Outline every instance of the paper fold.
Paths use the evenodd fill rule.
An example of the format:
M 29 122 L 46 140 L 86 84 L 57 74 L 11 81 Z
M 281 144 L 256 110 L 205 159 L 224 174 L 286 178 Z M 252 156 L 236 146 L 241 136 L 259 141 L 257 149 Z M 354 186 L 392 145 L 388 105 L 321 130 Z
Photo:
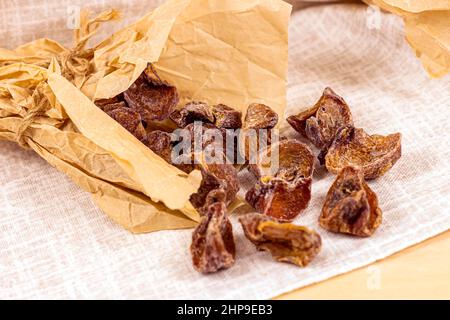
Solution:
M 369 4 L 376 5 L 385 10 L 389 11 L 402 17 L 405 23 L 405 35 L 408 42 L 414 50 L 416 55 L 421 61 L 428 74 L 433 77 L 441 77 L 450 72 L 450 1 L 446 0 L 418 0 L 414 1 L 402 0 L 363 0 Z

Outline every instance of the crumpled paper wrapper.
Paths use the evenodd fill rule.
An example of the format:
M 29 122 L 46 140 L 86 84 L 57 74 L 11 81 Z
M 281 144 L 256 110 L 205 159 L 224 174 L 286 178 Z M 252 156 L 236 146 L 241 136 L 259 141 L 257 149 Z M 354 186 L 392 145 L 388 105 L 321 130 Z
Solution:
M 177 85 L 183 102 L 194 99 L 215 103 L 222 102 L 243 111 L 252 102 L 265 102 L 282 115 L 286 104 L 286 82 L 287 72 L 288 28 L 291 6 L 280 0 L 170 0 L 135 23 L 121 30 L 92 48 L 86 48 L 89 40 L 102 23 L 119 18 L 119 13 L 112 9 L 91 20 L 86 12 L 82 14 L 74 48 L 69 49 L 49 39 L 36 40 L 13 50 L 0 49 L 0 139 L 15 141 L 24 147 L 31 148 L 52 165 L 69 176 L 80 186 L 92 194 L 97 205 L 115 221 L 130 231 L 138 233 L 159 230 L 194 227 L 199 219 L 199 215 L 189 202 L 189 196 L 198 189 L 202 177 L 197 170 L 188 175 L 167 163 L 142 144 L 128 132 L 94 105 L 93 100 L 113 97 L 127 89 L 145 69 L 149 63 L 153 63 L 163 79 Z
M 421 61 L 426 71 L 433 77 L 440 77 L 450 72 L 450 0 L 416 0 L 412 1 L 406 0 L 363 0 L 369 4 L 376 5 L 383 9 L 399 15 L 404 19 L 406 39 L 414 50 L 417 56 Z

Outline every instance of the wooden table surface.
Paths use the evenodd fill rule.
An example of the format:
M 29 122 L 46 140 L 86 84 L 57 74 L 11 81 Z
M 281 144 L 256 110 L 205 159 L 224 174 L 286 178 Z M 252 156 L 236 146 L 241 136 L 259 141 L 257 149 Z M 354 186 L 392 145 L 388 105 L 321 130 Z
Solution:
M 447 232 L 418 244 L 382 260 L 370 265 L 316 284 L 311 285 L 280 296 L 275 299 L 450 299 L 450 231 Z

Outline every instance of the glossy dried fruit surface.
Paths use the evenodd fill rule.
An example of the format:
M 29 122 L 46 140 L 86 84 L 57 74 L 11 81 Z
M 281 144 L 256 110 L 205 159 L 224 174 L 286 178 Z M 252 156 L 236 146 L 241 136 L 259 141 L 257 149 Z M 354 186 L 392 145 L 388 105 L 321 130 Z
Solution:
M 224 202 L 217 202 L 210 205 L 205 211 L 200 223 L 193 233 L 191 247 L 190 247 L 193 265 L 196 270 L 202 273 L 211 273 L 231 267 L 234 263 L 235 259 L 235 245 L 232 230 L 232 226 L 227 216 Z
M 147 69 L 123 94 L 125 100 L 130 108 L 140 113 L 143 120 L 147 122 L 164 120 L 168 117 L 179 102 L 179 96 L 176 87 L 173 86 L 161 80 L 156 76 L 149 76 L 153 73 Z
M 263 159 L 259 159 L 258 163 L 249 165 L 249 170 L 259 178 L 265 176 L 274 176 L 289 181 L 293 181 L 297 177 L 311 177 L 314 169 L 314 156 L 310 148 L 306 145 L 293 139 L 285 139 L 276 144 L 270 146 L 263 151 L 265 154 L 265 159 L 271 159 L 272 152 L 278 152 L 278 166 L 273 166 L 273 162 L 264 162 Z
M 312 178 L 301 178 L 292 182 L 287 181 L 279 178 L 272 178 L 266 179 L 262 178 L 246 194 L 246 199 L 249 204 L 259 212 L 262 214 L 270 216 L 282 221 L 291 221 L 303 211 L 308 205 L 311 198 L 311 190 Z
M 342 97 L 338 96 L 331 88 L 326 88 L 318 102 L 311 108 L 297 115 L 291 116 L 287 118 L 288 123 L 297 131 L 306 137 L 318 148 L 322 150 L 326 149 L 330 145 L 339 129 L 346 126 L 353 126 L 353 122 L 351 112 L 348 106 Z
M 318 105 L 316 104 L 310 108 L 299 113 L 298 114 L 289 116 L 286 120 L 295 131 L 299 132 L 302 136 L 306 137 L 306 120 L 315 115 L 317 111 L 318 107 Z
M 328 150 L 325 159 L 326 168 L 332 173 L 337 174 L 345 167 L 350 166 L 360 167 L 364 174 L 365 180 L 374 179 L 381 176 L 393 166 L 401 156 L 401 134 L 397 133 L 386 136 L 376 135 L 368 135 L 363 129 L 351 127 L 346 127 L 340 130 L 332 144 Z
M 213 106 L 211 110 L 214 116 L 214 123 L 218 128 L 231 129 L 238 129 L 242 127 L 242 113 L 234 109 L 223 104 L 220 104 Z
M 176 124 L 179 128 L 183 128 L 192 123 L 196 121 L 199 121 L 207 123 L 214 123 L 214 116 L 209 105 L 203 102 L 190 102 L 184 106 L 180 109 L 176 110 L 171 113 L 170 117 Z
M 244 129 L 271 129 L 275 127 L 278 122 L 278 114 L 274 111 L 268 106 L 263 104 L 252 104 L 248 107 L 244 122 Z
M 269 217 L 256 213 L 252 213 L 242 216 L 239 220 L 246 236 L 251 242 L 255 244 L 258 249 L 270 252 L 276 261 L 287 262 L 303 267 L 307 266 L 317 255 L 320 251 L 321 247 L 321 238 L 317 233 L 305 227 L 295 225 L 288 223 L 280 223 Z
M 273 134 L 272 130 L 278 122 L 278 114 L 269 107 L 263 104 L 252 104 L 248 107 L 242 128 L 243 129 L 239 138 L 240 140 L 239 157 L 245 159 L 246 162 L 253 162 L 252 158 L 256 156 L 257 151 L 272 143 L 273 138 L 272 135 Z M 266 143 L 263 146 L 260 142 Z
M 281 220 L 289 221 L 293 219 L 307 207 L 311 198 L 311 192 L 312 176 L 314 165 L 314 156 L 311 150 L 304 144 L 295 140 L 283 140 L 276 144 L 265 150 L 269 160 L 273 152 L 278 151 L 278 166 L 273 166 L 272 162 L 251 165 L 249 168 L 259 179 L 255 186 L 248 191 L 246 195 L 246 199 L 250 205 L 254 207 L 258 212 L 275 218 Z
M 382 212 L 378 206 L 377 196 L 370 188 L 364 180 L 363 173 L 360 169 L 352 167 L 345 167 L 339 174 L 328 192 L 319 220 L 320 225 L 327 230 L 334 232 L 343 233 L 364 237 L 371 236 L 381 223 L 382 219 Z
M 128 108 L 119 106 L 112 109 L 106 113 L 120 124 L 127 130 L 134 135 L 137 139 L 142 140 L 146 137 L 146 131 L 142 123 L 140 114 L 137 112 Z

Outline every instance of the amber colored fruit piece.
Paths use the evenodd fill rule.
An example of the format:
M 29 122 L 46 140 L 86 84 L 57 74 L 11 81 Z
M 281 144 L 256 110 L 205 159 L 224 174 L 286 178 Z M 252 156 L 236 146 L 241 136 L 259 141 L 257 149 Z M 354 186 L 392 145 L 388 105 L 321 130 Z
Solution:
M 214 123 L 214 116 L 209 105 L 203 102 L 191 102 L 188 103 L 180 109 L 175 110 L 171 113 L 170 117 L 175 123 L 179 128 L 183 128 L 192 123 L 196 121 L 199 121 L 207 123 Z
M 164 120 L 168 117 L 179 102 L 179 96 L 176 87 L 173 86 L 157 78 L 150 76 L 150 72 L 147 70 L 140 75 L 140 76 L 123 94 L 125 100 L 130 108 L 140 113 L 143 120 L 147 122 Z
M 253 156 L 251 148 L 251 139 L 256 138 L 257 140 L 256 146 L 259 151 L 260 147 L 260 142 L 265 140 L 268 145 L 272 143 L 272 134 L 271 130 L 275 127 L 278 122 L 278 114 L 269 107 L 263 104 L 252 104 L 248 107 L 243 125 L 243 133 L 240 138 L 241 140 L 241 149 L 239 150 L 240 154 L 245 160 L 250 161 Z M 256 130 L 256 137 L 251 138 L 248 134 L 250 130 Z
M 244 126 L 243 124 L 244 129 L 271 129 L 275 127 L 278 122 L 278 114 L 274 111 L 268 106 L 263 104 L 252 104 L 248 107 L 244 122 Z
M 267 179 L 261 178 L 246 194 L 246 201 L 259 212 L 266 215 L 270 216 L 282 221 L 291 221 L 307 207 L 311 198 L 311 190 L 312 178 L 299 178 L 291 182 L 278 178 L 271 178 Z
M 278 151 L 278 166 L 271 166 L 272 162 L 264 163 L 250 164 L 249 169 L 256 177 L 260 178 L 264 176 L 275 176 L 283 179 L 287 181 L 293 181 L 297 177 L 311 177 L 314 169 L 314 156 L 310 148 L 306 145 L 294 139 L 286 139 L 279 142 L 279 143 L 268 147 L 262 152 L 266 154 L 266 159 L 271 159 L 272 150 Z
M 311 108 L 296 115 L 291 116 L 287 118 L 287 122 L 297 131 L 307 138 L 319 149 L 324 150 L 330 145 L 339 129 L 345 126 L 352 126 L 353 122 L 350 109 L 342 97 L 338 96 L 331 88 L 326 88 L 318 102 Z
M 226 205 L 222 202 L 217 202 L 210 205 L 205 211 L 201 221 L 195 230 L 192 237 L 192 241 L 190 249 L 194 268 L 199 272 L 204 273 L 211 273 L 231 267 L 235 261 L 235 246 L 231 223 L 228 218 L 226 212 Z
M 282 140 L 278 144 L 270 146 L 265 152 L 270 156 L 274 149 L 278 148 L 278 167 L 272 168 L 271 163 L 251 165 L 249 168 L 259 179 L 255 186 L 248 191 L 246 195 L 246 201 L 259 212 L 277 219 L 289 221 L 293 219 L 307 207 L 311 198 L 311 192 L 312 176 L 314 165 L 314 157 L 312 151 L 304 144 L 295 140 Z
M 382 212 L 378 205 L 378 200 L 376 194 L 370 188 L 364 180 L 363 173 L 359 168 L 351 167 L 345 167 L 339 174 L 328 192 L 319 218 L 319 222 L 322 227 L 330 231 L 340 233 L 344 233 L 362 237 L 371 236 L 382 222 Z
M 321 238 L 319 234 L 305 227 L 295 225 L 288 223 L 280 223 L 269 217 L 256 213 L 250 213 L 238 218 L 246 236 L 259 250 L 267 251 L 271 253 L 276 261 L 292 263 L 298 266 L 303 267 L 307 266 L 317 255 L 320 251 L 321 247 Z
M 142 140 L 146 137 L 146 131 L 142 123 L 140 114 L 137 112 L 128 108 L 122 107 L 118 107 L 113 109 L 110 111 L 106 112 L 109 116 L 115 120 L 136 137 L 137 139 Z
M 397 161 L 401 156 L 401 133 L 396 133 L 385 136 L 377 135 L 368 135 L 363 129 L 351 127 L 345 127 L 340 130 L 332 144 L 328 150 L 325 159 L 326 168 L 332 173 L 337 174 L 345 167 L 350 166 L 356 166 L 361 168 L 364 174 L 365 180 L 374 179 L 381 176 L 389 170 Z
M 204 164 L 199 166 L 202 173 L 202 181 L 198 191 L 191 195 L 190 201 L 195 208 L 200 208 L 205 205 L 208 196 L 212 196 L 211 192 L 218 190 L 222 190 L 225 194 L 224 203 L 227 205 L 234 201 L 239 190 L 239 185 L 237 171 L 233 165 L 224 163 L 225 164 Z
M 238 129 L 242 127 L 242 113 L 234 109 L 223 104 L 219 104 L 212 107 L 212 112 L 214 116 L 214 123 L 218 128 L 231 129 Z
M 318 109 L 318 105 L 316 104 L 310 108 L 299 113 L 298 114 L 289 116 L 286 120 L 291 126 L 295 131 L 299 132 L 302 136 L 306 137 L 306 120 L 314 116 L 316 113 Z

